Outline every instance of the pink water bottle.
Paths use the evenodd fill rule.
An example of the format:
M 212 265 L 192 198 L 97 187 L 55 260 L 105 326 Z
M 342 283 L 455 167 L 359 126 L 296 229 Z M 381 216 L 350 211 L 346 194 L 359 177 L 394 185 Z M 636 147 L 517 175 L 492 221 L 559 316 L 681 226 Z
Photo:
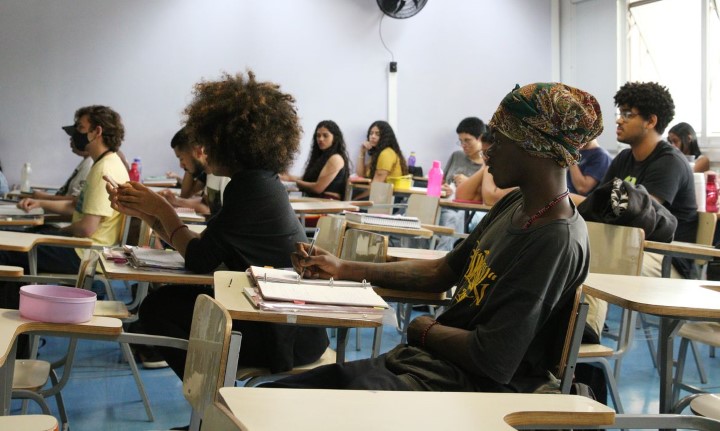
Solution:
M 135 161 L 131 164 L 131 168 L 129 172 L 129 179 L 132 181 L 139 182 L 140 180 L 140 174 L 139 170 L 138 165 Z
M 428 177 L 427 196 L 441 197 L 441 193 L 443 178 L 443 172 L 441 168 L 441 162 L 435 159 L 432 163 L 432 167 L 428 173 Z
M 706 211 L 712 213 L 718 212 L 718 207 L 717 203 L 718 199 L 718 192 L 715 173 L 707 173 L 706 196 Z

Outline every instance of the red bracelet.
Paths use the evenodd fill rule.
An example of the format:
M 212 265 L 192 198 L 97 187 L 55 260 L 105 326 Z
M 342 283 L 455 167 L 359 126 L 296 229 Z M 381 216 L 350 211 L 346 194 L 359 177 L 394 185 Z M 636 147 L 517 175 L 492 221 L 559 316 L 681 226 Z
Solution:
M 421 347 L 425 347 L 426 339 L 427 335 L 432 327 L 439 323 L 437 320 L 435 320 L 427 327 L 426 327 L 421 336 L 420 343 Z
M 182 224 L 173 230 L 170 236 L 170 243 L 172 246 L 173 242 L 174 236 L 180 229 L 184 228 L 188 228 L 189 227 L 185 224 Z

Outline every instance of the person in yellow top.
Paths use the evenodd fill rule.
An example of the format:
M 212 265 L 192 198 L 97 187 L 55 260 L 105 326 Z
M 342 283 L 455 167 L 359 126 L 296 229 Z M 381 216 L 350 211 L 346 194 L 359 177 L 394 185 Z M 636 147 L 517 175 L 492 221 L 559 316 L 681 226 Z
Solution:
M 376 121 L 368 128 L 367 139 L 360 147 L 360 151 L 356 168 L 356 175 L 371 179 L 375 182 L 386 182 L 388 177 L 396 177 L 408 174 L 407 164 L 400 148 L 394 132 L 390 124 L 384 121 Z M 370 193 L 366 191 L 353 198 L 357 199 L 366 198 Z
M 75 122 L 80 138 L 88 141 L 85 149 L 93 160 L 93 164 L 76 202 L 69 200 L 62 201 L 27 198 L 18 203 L 19 208 L 29 211 L 34 208 L 43 208 L 45 212 L 72 215 L 71 224 L 61 229 L 44 226 L 38 232 L 88 238 L 98 245 L 111 246 L 117 243 L 122 227 L 120 214 L 111 208 L 103 175 L 108 175 L 120 184 L 129 181 L 128 172 L 117 152 L 124 138 L 124 127 L 120 115 L 109 107 L 95 105 L 81 108 L 75 112 Z M 43 272 L 73 273 L 77 271 L 84 250 L 41 246 L 38 250 L 38 269 Z M 13 257 L 0 256 L 0 263 L 27 267 L 27 255 L 23 253 Z

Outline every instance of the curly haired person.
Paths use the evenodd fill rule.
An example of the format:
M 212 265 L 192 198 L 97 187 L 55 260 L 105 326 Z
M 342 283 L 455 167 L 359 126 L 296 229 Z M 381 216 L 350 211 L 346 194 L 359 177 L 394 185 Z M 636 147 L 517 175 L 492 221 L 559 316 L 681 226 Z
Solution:
M 186 269 L 199 273 L 208 273 L 223 264 L 231 270 L 243 271 L 251 265 L 285 267 L 291 266 L 290 254 L 296 242 L 307 240 L 304 230 L 294 213 L 277 173 L 286 170 L 298 149 L 301 130 L 292 95 L 282 92 L 277 84 L 257 81 L 253 72 L 248 72 L 246 76 L 225 74 L 220 80 L 201 82 L 195 85 L 194 99 L 186 108 L 186 130 L 190 138 L 202 145 L 207 158 L 207 170 L 215 175 L 232 177 L 224 192 L 223 205 L 215 217 L 211 218 L 202 234 L 194 234 L 181 222 L 172 206 L 161 196 L 139 183 L 129 182 L 113 189 L 108 185 L 113 207 L 129 215 L 140 217 L 184 257 Z M 234 321 L 233 327 L 242 333 L 243 341 L 238 363 L 244 366 L 261 366 L 279 372 L 317 360 L 329 345 L 325 329 L 256 322 Z M 200 293 L 213 294 L 211 286 L 186 286 L 168 285 L 154 291 L 145 298 L 140 309 L 140 322 L 147 333 L 188 339 L 195 300 Z M 182 379 L 186 355 L 184 350 L 157 348 L 175 372 Z
M 671 144 L 662 139 L 662 135 L 675 114 L 675 106 L 670 93 L 666 87 L 654 82 L 628 82 L 621 87 L 614 96 L 615 104 L 618 108 L 616 135 L 619 142 L 627 143 L 631 147 L 619 153 L 612 162 L 601 183 L 605 183 L 616 177 L 637 185 L 643 185 L 650 195 L 669 210 L 678 219 L 674 239 L 679 241 L 694 242 L 697 228 L 697 207 L 694 190 L 693 172 L 687 160 L 681 152 Z M 661 273 L 662 256 L 654 253 L 644 253 L 642 275 L 659 277 Z M 672 278 L 687 278 L 691 276 L 691 260 L 685 259 L 673 258 Z
M 371 280 L 374 284 L 393 289 L 438 292 L 457 286 L 450 305 L 437 319 L 424 315 L 413 320 L 408 327 L 408 344 L 398 346 L 378 358 L 325 366 L 271 383 L 266 386 L 343 389 L 508 392 L 531 392 L 551 380 L 549 375 L 558 365 L 576 287 L 585 279 L 589 268 L 588 237 L 585 223 L 568 197 L 566 167 L 577 162 L 580 149 L 602 131 L 602 118 L 597 100 L 584 91 L 558 83 L 538 83 L 516 88 L 505 96 L 489 123 L 494 140 L 486 155 L 490 173 L 500 188 L 519 187 L 498 201 L 470 235 L 446 256 L 436 260 L 372 263 L 342 261 L 316 246 L 308 257 L 309 244 L 299 244 L 293 258 L 294 266 L 308 277 Z
M 361 144 L 360 151 L 356 166 L 356 174 L 362 177 L 369 178 L 374 182 L 387 182 L 387 177 L 396 177 L 408 174 L 408 167 L 394 132 L 390 124 L 385 121 L 374 121 L 368 129 L 367 136 L 367 140 Z M 370 192 L 364 191 L 354 198 L 357 199 L 362 199 L 368 196 Z

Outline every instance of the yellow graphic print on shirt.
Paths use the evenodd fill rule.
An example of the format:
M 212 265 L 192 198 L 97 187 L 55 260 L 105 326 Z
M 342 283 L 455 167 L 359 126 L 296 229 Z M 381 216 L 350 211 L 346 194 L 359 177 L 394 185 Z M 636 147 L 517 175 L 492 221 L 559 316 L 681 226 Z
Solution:
M 624 181 L 626 181 L 634 185 L 636 185 L 637 178 L 630 175 L 628 175 L 625 179 Z
M 459 293 L 456 298 L 458 302 L 468 299 L 472 300 L 475 306 L 479 306 L 485 294 L 486 289 L 490 286 L 489 282 L 494 280 L 498 277 L 487 264 L 487 260 L 490 250 L 481 251 L 476 246 L 471 255 L 469 265 L 464 277 L 467 283 Z

